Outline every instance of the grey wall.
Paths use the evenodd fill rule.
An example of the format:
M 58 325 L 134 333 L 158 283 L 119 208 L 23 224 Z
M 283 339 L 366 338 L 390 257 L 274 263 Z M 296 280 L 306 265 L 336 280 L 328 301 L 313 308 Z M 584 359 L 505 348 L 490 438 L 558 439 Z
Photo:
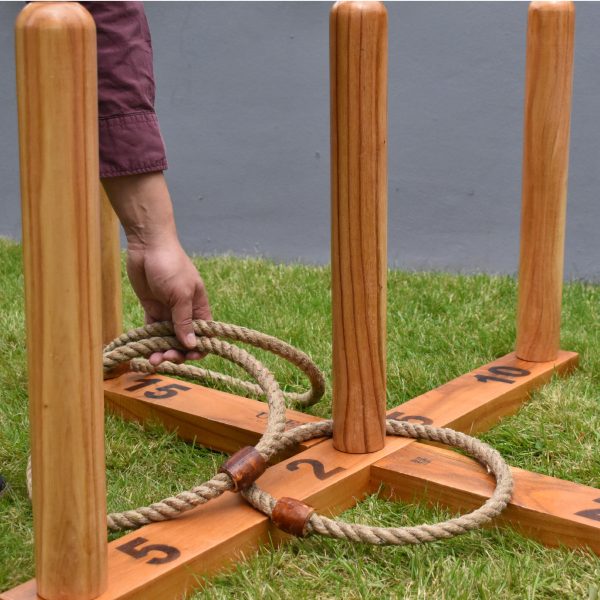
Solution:
M 201 3 L 156 2 L 146 4 L 153 37 L 158 93 L 157 108 L 168 150 L 170 168 L 167 173 L 183 243 L 189 251 L 205 253 L 263 254 L 280 260 L 329 261 L 328 2 Z M 515 273 L 517 266 L 526 3 L 389 3 L 389 197 L 390 213 L 389 252 L 392 263 L 403 268 Z M 600 203 L 598 196 L 600 177 L 600 3 L 578 3 L 566 262 L 567 276 L 600 280 Z M 18 188 L 12 42 L 12 22 L 21 4 L 0 2 L 0 65 L 4 83 L 0 88 L 0 235 L 19 237 Z

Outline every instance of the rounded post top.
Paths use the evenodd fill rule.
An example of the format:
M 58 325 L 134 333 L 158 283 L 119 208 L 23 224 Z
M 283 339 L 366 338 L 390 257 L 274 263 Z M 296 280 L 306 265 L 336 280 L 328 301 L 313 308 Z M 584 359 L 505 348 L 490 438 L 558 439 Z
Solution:
M 50 30 L 54 29 L 77 30 L 95 29 L 95 23 L 89 12 L 80 4 L 76 2 L 33 2 L 24 7 L 17 17 L 15 25 L 16 30 Z
M 528 11 L 531 16 L 531 14 L 552 13 L 574 13 L 575 9 L 574 1 L 570 0 L 535 0 L 530 2 Z
M 339 0 L 331 7 L 331 15 L 333 16 L 339 14 L 357 14 L 359 13 L 367 15 L 386 15 L 387 13 L 384 3 L 377 0 Z

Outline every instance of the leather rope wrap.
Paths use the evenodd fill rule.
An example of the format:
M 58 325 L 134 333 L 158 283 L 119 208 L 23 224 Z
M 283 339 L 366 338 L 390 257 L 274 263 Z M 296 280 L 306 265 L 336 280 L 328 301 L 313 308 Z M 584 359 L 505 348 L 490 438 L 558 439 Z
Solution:
M 309 519 L 314 512 L 314 509 L 306 504 L 296 499 L 287 497 L 283 497 L 276 501 L 271 513 L 270 517 L 274 524 L 281 530 L 287 533 L 300 537 L 305 537 L 308 532 L 308 523 Z
M 219 472 L 226 473 L 230 478 L 234 486 L 236 492 L 246 489 L 263 474 L 267 467 L 267 464 L 263 456 L 252 446 L 247 446 L 234 454 L 219 468 Z

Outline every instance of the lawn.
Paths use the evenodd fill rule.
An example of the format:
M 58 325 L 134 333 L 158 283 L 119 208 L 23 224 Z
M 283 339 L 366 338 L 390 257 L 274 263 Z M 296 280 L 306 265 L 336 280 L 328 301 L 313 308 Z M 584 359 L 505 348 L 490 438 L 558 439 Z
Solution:
M 231 571 L 216 577 L 191 597 L 197 600 L 207 598 L 292 598 L 432 598 L 439 599 L 503 598 L 600 598 L 600 558 L 584 551 L 548 549 L 508 529 L 491 528 L 448 541 L 416 547 L 370 547 L 314 537 L 293 542 L 274 551 L 265 549 Z M 510 351 L 513 345 L 516 284 L 512 277 L 391 272 L 388 278 L 388 405 L 392 407 Z M 600 286 L 575 282 L 564 287 L 562 348 L 581 353 L 581 367 L 570 379 L 556 379 L 535 394 L 530 404 L 480 437 L 498 448 L 512 465 L 600 488 Z M 277 264 L 264 260 L 198 256 L 195 260 L 209 290 L 215 319 L 244 325 L 276 335 L 308 352 L 329 377 L 331 348 L 329 269 L 309 266 Z M 0 239 L 0 399 L 0 472 L 10 481 L 11 489 L 0 501 L 0 591 L 33 577 L 32 517 L 24 477 L 28 453 L 27 384 L 21 246 Z M 106 452 L 109 511 L 144 505 L 209 478 L 223 456 L 179 441 L 156 425 L 145 428 L 106 415 Z M 381 525 L 405 525 L 447 518 L 451 513 L 441 508 L 386 502 L 373 496 L 343 515 L 346 519 Z M 287 389 L 298 389 L 303 379 L 284 363 L 261 355 Z M 141 324 L 143 315 L 128 284 L 124 279 L 125 328 Z M 330 394 L 309 411 L 320 416 L 330 416 Z M 233 373 L 233 368 L 210 356 L 204 362 L 215 368 Z

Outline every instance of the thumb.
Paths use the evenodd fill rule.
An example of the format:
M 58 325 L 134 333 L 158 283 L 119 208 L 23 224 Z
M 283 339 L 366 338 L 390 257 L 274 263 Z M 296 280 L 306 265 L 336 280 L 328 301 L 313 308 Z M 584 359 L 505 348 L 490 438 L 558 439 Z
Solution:
M 192 349 L 196 347 L 196 339 L 193 328 L 192 317 L 192 297 L 187 297 L 177 301 L 172 308 L 172 319 L 174 326 L 176 336 L 185 348 Z

